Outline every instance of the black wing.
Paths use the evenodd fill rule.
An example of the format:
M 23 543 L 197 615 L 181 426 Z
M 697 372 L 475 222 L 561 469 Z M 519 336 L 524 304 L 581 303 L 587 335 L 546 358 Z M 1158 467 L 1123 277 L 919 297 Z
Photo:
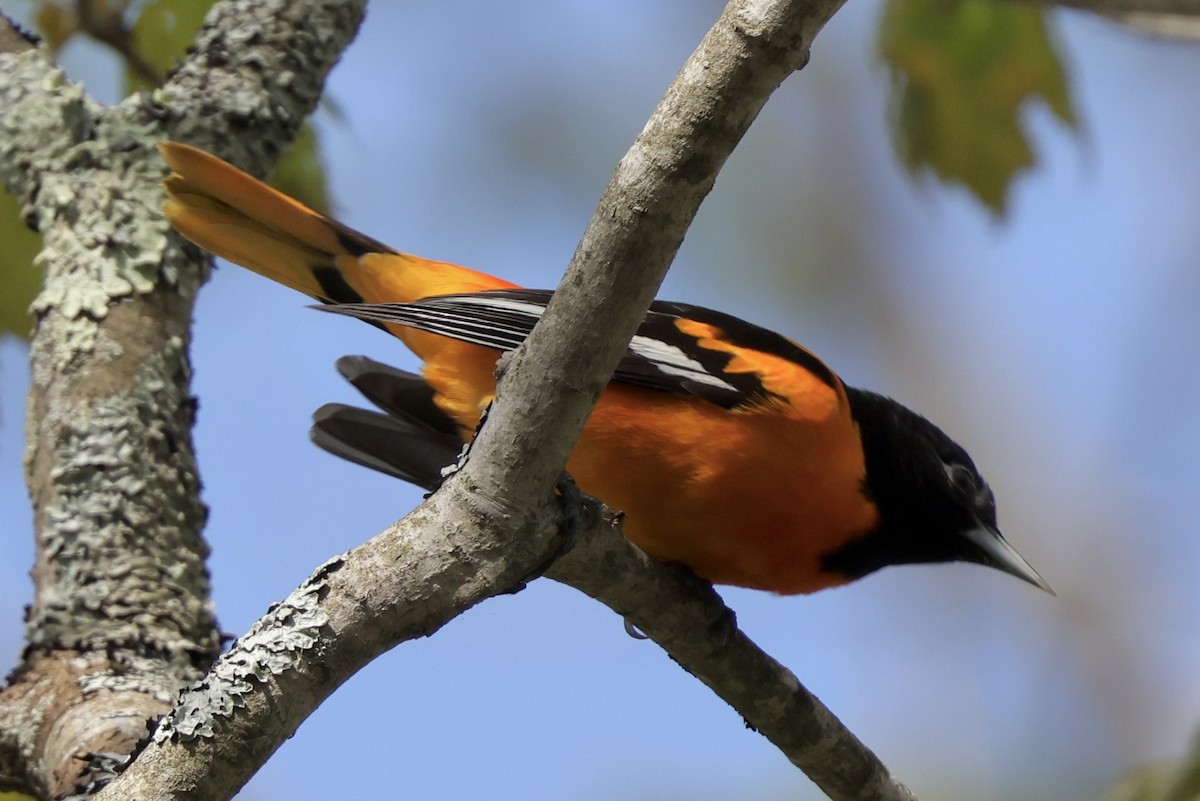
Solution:
M 704 344 L 705 338 L 734 348 L 750 350 L 787 360 L 834 391 L 841 392 L 841 381 L 815 356 L 781 335 L 723 313 L 687 304 L 654 301 L 614 374 L 614 380 L 661 391 L 694 396 L 728 409 L 749 406 L 777 397 L 759 372 L 727 369 L 735 356 L 730 351 Z M 512 351 L 526 338 L 543 313 L 553 293 L 549 290 L 512 289 L 430 297 L 412 303 L 342 304 L 313 307 L 377 323 L 394 323 L 500 351 Z M 705 336 L 686 330 L 687 324 L 704 326 Z

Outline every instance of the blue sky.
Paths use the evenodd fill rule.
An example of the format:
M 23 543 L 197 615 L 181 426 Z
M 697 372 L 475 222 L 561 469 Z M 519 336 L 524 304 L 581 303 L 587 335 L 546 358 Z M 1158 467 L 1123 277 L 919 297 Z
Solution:
M 818 39 L 810 67 L 784 84 L 727 167 L 691 231 L 661 296 L 717 307 L 783 332 L 814 349 L 849 382 L 890 394 L 934 419 L 968 448 L 996 491 L 1005 534 L 1059 591 L 1058 599 L 973 565 L 890 569 L 848 588 L 795 599 L 723 590 L 745 630 L 811 687 L 924 798 L 1086 798 L 1139 761 L 1179 754 L 1199 721 L 1195 493 L 1200 481 L 1200 338 L 1198 104 L 1186 80 L 1200 68 L 1200 50 L 1148 40 L 1082 14 L 1059 17 L 1082 133 L 1068 133 L 1039 108 L 1027 115 L 1043 162 L 1014 188 L 1009 218 L 997 222 L 960 191 L 908 179 L 887 145 L 886 74 L 871 55 L 878 3 L 849 4 Z M 397 248 L 486 270 L 530 286 L 553 287 L 608 176 L 667 83 L 720 9 L 716 3 L 477 4 L 454 0 L 436 4 L 373 4 L 361 33 L 328 83 L 338 113 L 318 115 L 338 217 Z M 651 644 L 629 639 L 613 614 L 572 590 L 541 580 L 522 593 L 483 604 L 429 639 L 400 646 L 341 688 L 249 785 L 245 798 L 323 799 L 350 791 L 372 797 L 718 799 L 821 797 L 774 749 Z M 205 482 L 215 595 L 223 628 L 237 634 L 327 557 L 367 539 L 419 500 L 412 488 L 328 457 L 307 443 L 308 415 L 323 402 L 356 400 L 332 370 L 336 357 L 357 352 L 413 368 L 401 346 L 369 327 L 307 310 L 305 298 L 227 265 L 201 294 L 192 356 L 201 411 L 195 436 Z M 0 654 L 15 664 L 21 605 L 28 601 L 29 513 L 20 472 L 20 428 L 27 371 L 21 346 L 0 343 L 0 520 Z M 105 100 L 113 91 L 93 53 L 79 48 L 64 59 Z

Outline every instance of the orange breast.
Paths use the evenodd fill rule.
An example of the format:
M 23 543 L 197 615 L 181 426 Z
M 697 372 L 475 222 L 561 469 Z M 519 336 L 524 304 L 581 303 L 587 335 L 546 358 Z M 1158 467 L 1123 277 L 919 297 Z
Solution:
M 865 469 L 854 423 L 835 405 L 822 417 L 790 418 L 779 408 L 764 406 L 735 412 L 701 400 L 615 383 L 605 391 L 566 466 L 583 490 L 626 514 L 623 532 L 639 547 L 663 561 L 683 563 L 711 581 L 789 594 L 811 592 L 845 582 L 841 577 L 820 572 L 820 556 L 873 526 L 877 512 L 860 492 Z M 395 332 L 426 360 L 425 377 L 438 392 L 437 402 L 470 432 L 493 393 L 494 351 L 400 328 Z
M 790 419 L 768 406 L 733 412 L 703 401 L 615 384 L 602 396 L 567 466 L 584 490 L 625 513 L 624 534 L 641 548 L 664 561 L 684 563 L 710 581 L 786 593 L 807 593 L 845 582 L 842 578 L 820 572 L 820 556 L 874 526 L 877 512 L 861 493 L 865 468 L 853 423 L 839 414 L 819 421 Z

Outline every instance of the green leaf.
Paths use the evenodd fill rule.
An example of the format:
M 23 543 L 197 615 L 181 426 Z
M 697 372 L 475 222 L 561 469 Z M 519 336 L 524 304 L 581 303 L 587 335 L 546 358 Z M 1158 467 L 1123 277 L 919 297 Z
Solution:
M 152 0 L 144 5 L 130 32 L 133 49 L 148 70 L 139 71 L 126 65 L 126 87 L 129 92 L 155 88 L 145 73 L 149 71 L 157 74 L 161 80 L 181 59 L 192 42 L 206 15 L 217 0 Z
M 1164 801 L 1172 778 L 1172 771 L 1169 765 L 1162 763 L 1155 763 L 1140 767 L 1125 776 L 1117 783 L 1106 791 L 1100 801 Z
M 1139 767 L 1122 778 L 1102 795 L 1102 801 L 1194 801 L 1200 797 L 1200 732 L 1193 739 L 1189 750 L 1182 759 L 1172 762 L 1155 762 Z
M 893 78 L 893 137 L 899 157 L 913 175 L 930 171 L 943 181 L 962 183 L 995 213 L 1002 215 L 1014 176 L 1035 163 L 1035 154 L 1020 120 L 1023 105 L 1040 98 L 1066 126 L 1076 127 L 1065 74 L 1046 15 L 1037 6 L 981 0 L 889 0 L 883 17 L 879 51 Z
M 0 250 L 0 336 L 16 336 L 27 340 L 32 332 L 33 321 L 28 308 L 42 285 L 42 271 L 34 265 L 34 258 L 41 248 L 41 238 L 27 227 L 20 218 L 19 205 L 15 197 L 0 190 L 0 241 L 5 244 Z

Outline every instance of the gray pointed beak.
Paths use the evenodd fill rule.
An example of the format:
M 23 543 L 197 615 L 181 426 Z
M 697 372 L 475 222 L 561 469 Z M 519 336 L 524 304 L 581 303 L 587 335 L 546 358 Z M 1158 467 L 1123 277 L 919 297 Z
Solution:
M 1040 575 L 1004 538 L 998 531 L 986 526 L 980 526 L 965 533 L 966 538 L 982 551 L 982 557 L 978 562 L 1002 571 L 1028 582 L 1052 595 L 1057 595 L 1050 586 Z

